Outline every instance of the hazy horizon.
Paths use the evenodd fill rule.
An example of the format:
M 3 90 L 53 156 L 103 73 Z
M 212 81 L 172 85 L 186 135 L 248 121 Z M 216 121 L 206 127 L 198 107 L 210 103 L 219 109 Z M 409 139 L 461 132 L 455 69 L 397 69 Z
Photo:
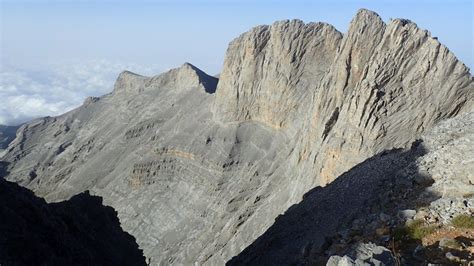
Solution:
M 228 43 L 240 34 L 255 26 L 285 19 L 300 19 L 306 22 L 322 21 L 331 24 L 344 33 L 358 9 L 365 8 L 375 11 L 386 21 L 392 18 L 407 18 L 418 24 L 420 28 L 427 29 L 452 51 L 463 62 L 469 67 L 473 67 L 473 22 L 471 1 L 359 1 L 271 1 L 267 0 L 256 3 L 249 1 L 151 1 L 111 0 L 97 2 L 85 0 L 22 1 L 5 0 L 1 2 L 0 75 L 0 124 L 18 124 L 36 117 L 61 114 L 80 105 L 87 96 L 97 96 L 111 91 L 115 77 L 125 69 L 145 75 L 154 75 L 189 62 L 212 75 L 219 73 L 221 68 Z

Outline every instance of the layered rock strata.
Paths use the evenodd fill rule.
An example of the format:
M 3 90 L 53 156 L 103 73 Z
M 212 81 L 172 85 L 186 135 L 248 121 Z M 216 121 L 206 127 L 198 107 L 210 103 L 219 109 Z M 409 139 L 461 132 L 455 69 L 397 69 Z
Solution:
M 60 201 L 86 190 L 103 197 L 105 202 L 115 208 L 125 230 L 136 237 L 138 243 L 152 264 L 221 264 L 240 252 L 272 225 L 276 217 L 301 198 L 311 188 L 328 184 L 355 165 L 374 155 L 389 149 L 407 147 L 424 132 L 438 122 L 472 109 L 474 85 L 469 69 L 435 38 L 408 20 L 398 19 L 384 23 L 376 13 L 361 9 L 352 20 L 347 34 L 342 34 L 326 23 L 304 23 L 298 20 L 277 22 L 272 25 L 256 27 L 232 41 L 227 52 L 222 73 L 219 80 L 188 64 L 153 77 L 145 77 L 129 72 L 120 73 L 112 93 L 96 98 L 90 98 L 79 108 L 60 116 L 38 119 L 22 126 L 3 159 L 8 165 L 4 171 L 6 178 L 29 188 L 49 201 Z

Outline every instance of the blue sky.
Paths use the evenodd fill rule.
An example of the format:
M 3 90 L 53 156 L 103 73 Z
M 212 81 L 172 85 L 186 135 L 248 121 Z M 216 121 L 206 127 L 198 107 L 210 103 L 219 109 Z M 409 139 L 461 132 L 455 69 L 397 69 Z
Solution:
M 149 76 L 189 61 L 212 75 L 220 71 L 228 42 L 243 32 L 258 24 L 269 24 L 276 20 L 298 18 L 306 22 L 323 21 L 331 24 L 344 33 L 350 21 L 359 8 L 367 8 L 379 13 L 384 20 L 392 18 L 407 18 L 417 23 L 419 27 L 427 29 L 458 56 L 469 68 L 473 67 L 473 1 L 436 1 L 381 0 L 367 1 L 292 1 L 264 0 L 260 1 L 240 0 L 175 1 L 111 0 L 94 1 L 88 0 L 1 0 L 0 74 L 8 73 L 8 78 L 3 77 L 0 81 L 0 123 L 18 123 L 37 115 L 56 114 L 79 105 L 87 94 L 99 95 L 109 91 L 120 67 L 133 68 L 129 69 Z M 65 100 L 63 105 L 30 114 L 26 110 L 24 115 L 18 116 L 12 111 L 6 96 L 18 94 L 28 98 L 28 82 L 37 84 L 32 100 L 43 99 L 44 105 L 51 101 L 40 92 L 46 87 L 50 87 L 52 80 L 71 80 L 60 85 L 64 97 L 68 97 L 67 91 L 75 95 L 73 100 Z M 80 69 L 81 83 L 68 75 L 79 75 L 71 69 Z M 29 82 L 11 76 L 15 73 L 21 73 Z M 93 86 L 86 85 L 88 79 L 95 80 Z M 55 93 L 49 89 L 48 94 Z M 108 69 L 107 64 L 113 65 Z

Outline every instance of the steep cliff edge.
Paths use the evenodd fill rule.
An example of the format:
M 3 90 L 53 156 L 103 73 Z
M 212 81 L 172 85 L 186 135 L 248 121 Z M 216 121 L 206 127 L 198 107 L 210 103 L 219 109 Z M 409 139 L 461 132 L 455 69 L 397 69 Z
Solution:
M 145 77 L 126 71 L 119 75 L 113 92 L 98 98 L 88 98 L 81 107 L 58 117 L 38 119 L 21 127 L 3 160 L 9 163 L 6 178 L 29 188 L 49 201 L 60 201 L 86 190 L 103 197 L 105 203 L 114 207 L 125 230 L 136 237 L 138 243 L 152 264 L 221 264 L 242 251 L 273 224 L 275 218 L 293 204 L 301 201 L 302 196 L 315 186 L 330 184 L 334 179 L 361 162 L 385 150 L 409 147 L 413 141 L 439 121 L 473 109 L 474 83 L 469 70 L 444 46 L 410 21 L 398 19 L 385 24 L 376 13 L 361 9 L 352 21 L 348 33 L 344 35 L 325 23 L 304 23 L 298 20 L 277 22 L 269 26 L 259 26 L 237 38 L 230 44 L 219 81 L 189 64 L 153 77 Z
M 305 24 L 299 20 L 279 21 L 270 26 L 262 26 L 256 27 L 231 42 L 227 51 L 223 69 L 218 86 L 214 111 L 216 118 L 225 121 L 258 121 L 266 125 L 277 128 L 295 126 L 302 121 L 300 116 L 311 103 L 311 94 L 319 85 L 322 79 L 330 67 L 342 38 L 342 34 L 330 25 L 323 23 L 313 23 Z
M 324 155 L 314 157 L 318 162 L 317 167 L 320 177 L 320 183 L 331 182 L 334 178 L 365 158 L 387 149 L 406 146 L 420 136 L 422 132 L 431 127 L 437 122 L 472 108 L 474 93 L 473 78 L 464 64 L 458 61 L 454 55 L 427 32 L 418 28 L 415 24 L 407 20 L 395 19 L 386 24 L 375 13 L 362 9 L 352 21 L 348 33 L 342 42 L 339 53 L 321 88 L 318 90 L 311 120 L 310 135 L 316 136 L 312 150 Z M 332 89 L 333 93 L 324 93 Z
M 216 117 L 226 121 L 242 121 L 255 120 L 277 128 L 289 125 L 290 134 L 296 131 L 301 144 L 296 150 L 301 161 L 308 161 L 309 169 L 316 169 L 318 180 L 311 185 L 328 184 L 337 176 L 368 157 L 384 150 L 408 145 L 427 128 L 439 121 L 471 108 L 473 104 L 473 80 L 468 68 L 456 59 L 452 53 L 427 31 L 420 29 L 411 21 L 396 18 L 387 24 L 374 12 L 361 9 L 352 20 L 347 34 L 343 36 L 332 27 L 321 23 L 303 25 L 301 21 L 279 22 L 269 27 L 257 27 L 233 41 L 229 47 L 216 96 Z

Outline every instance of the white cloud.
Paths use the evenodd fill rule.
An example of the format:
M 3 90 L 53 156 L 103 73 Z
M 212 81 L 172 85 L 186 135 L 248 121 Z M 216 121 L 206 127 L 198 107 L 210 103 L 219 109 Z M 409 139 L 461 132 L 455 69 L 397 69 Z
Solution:
M 2 66 L 0 70 L 0 124 L 14 125 L 22 123 L 37 117 L 58 115 L 68 111 L 78 106 L 89 96 L 99 96 L 111 91 L 115 80 L 119 73 L 124 70 L 129 70 L 144 75 L 153 75 L 159 73 L 161 68 L 154 66 L 143 66 L 135 64 L 127 64 L 102 60 L 97 60 L 84 63 L 73 63 L 42 66 L 40 70 L 34 69 L 20 69 L 13 67 Z

